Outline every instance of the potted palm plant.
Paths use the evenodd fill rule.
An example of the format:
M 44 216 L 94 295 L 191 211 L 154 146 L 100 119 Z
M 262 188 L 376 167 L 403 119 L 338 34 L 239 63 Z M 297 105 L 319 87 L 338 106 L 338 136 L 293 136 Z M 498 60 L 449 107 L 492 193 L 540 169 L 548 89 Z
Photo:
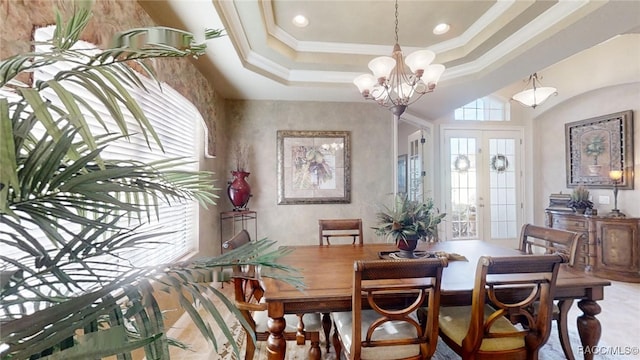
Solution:
M 141 267 L 122 262 L 114 266 L 121 253 L 151 244 L 161 231 L 119 226 L 116 220 L 130 217 L 151 218 L 158 202 L 196 200 L 202 205 L 215 204 L 216 192 L 211 173 L 183 171 L 176 167 L 181 161 L 176 159 L 150 164 L 137 161 L 115 161 L 102 158 L 101 153 L 116 137 L 131 136 L 124 113 L 128 112 L 139 125 L 148 143 L 160 140 L 136 101 L 122 84 L 140 88 L 137 70 L 154 79 L 154 72 L 144 60 L 202 55 L 206 46 L 195 42 L 192 34 L 169 28 L 143 28 L 121 33 L 115 38 L 117 46 L 86 56 L 72 48 L 91 18 L 90 2 L 83 2 L 66 21 L 60 13 L 50 49 L 19 54 L 0 61 L 0 239 L 3 251 L 0 255 L 0 359 L 28 359 L 57 351 L 57 359 L 103 358 L 113 355 L 129 359 L 128 350 L 144 348 L 147 358 L 169 359 L 168 340 L 153 290 L 147 285 L 149 280 L 161 283 L 166 290 L 171 289 L 203 335 L 216 346 L 216 339 L 210 326 L 193 303 L 199 302 L 239 354 L 238 346 L 212 300 L 212 294 L 237 316 L 245 327 L 250 328 L 234 305 L 209 283 L 201 281 L 202 274 L 226 265 L 242 263 L 281 268 L 275 260 L 287 251 L 270 251 L 273 241 L 259 241 L 238 252 L 229 252 L 223 256 Z M 107 136 L 94 136 L 85 122 L 81 107 L 99 117 L 87 101 L 70 91 L 71 85 L 84 87 L 107 107 L 117 125 Z M 35 69 L 63 60 L 72 56 L 76 65 L 72 70 L 58 72 L 52 80 L 29 83 L 21 82 Z M 56 106 L 41 95 L 52 88 L 64 101 L 64 106 Z M 208 30 L 205 39 L 219 37 L 222 31 Z M 76 341 L 78 329 L 84 329 L 84 341 Z M 6 255 L 5 249 L 21 254 L 15 258 Z M 136 63 L 136 70 L 124 65 Z M 296 281 L 285 273 L 283 278 Z
M 410 200 L 406 194 L 398 194 L 392 206 L 383 205 L 381 210 L 377 213 L 378 226 L 373 227 L 377 235 L 385 236 L 389 240 L 395 242 L 398 247 L 400 257 L 411 258 L 415 256 L 414 251 L 417 246 L 418 240 L 429 241 L 437 241 L 437 227 L 445 217 L 446 213 L 440 213 L 435 209 L 433 200 L 429 198 L 425 203 Z

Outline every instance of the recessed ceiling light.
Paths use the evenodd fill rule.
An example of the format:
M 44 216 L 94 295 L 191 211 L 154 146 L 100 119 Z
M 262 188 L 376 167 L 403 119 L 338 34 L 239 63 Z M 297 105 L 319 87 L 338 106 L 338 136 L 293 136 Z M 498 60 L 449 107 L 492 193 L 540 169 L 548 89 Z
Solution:
M 435 28 L 434 26 L 433 32 L 434 34 L 439 35 L 443 34 L 449 31 L 450 27 L 450 25 L 445 23 L 440 23 L 442 24 L 438 24 Z
M 297 15 L 292 19 L 292 23 L 296 26 L 301 27 L 306 27 L 309 23 L 308 19 L 305 16 L 301 15 Z

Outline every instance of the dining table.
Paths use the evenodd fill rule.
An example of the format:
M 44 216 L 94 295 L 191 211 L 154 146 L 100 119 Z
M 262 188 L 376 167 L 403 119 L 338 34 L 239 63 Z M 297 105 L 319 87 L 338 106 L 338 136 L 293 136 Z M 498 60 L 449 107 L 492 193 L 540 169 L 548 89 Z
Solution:
M 267 341 L 268 360 L 285 359 L 286 345 L 283 333 L 285 326 L 284 314 L 297 314 L 318 313 L 325 314 L 323 321 L 326 326 L 331 326 L 330 320 L 327 314 L 340 311 L 350 311 L 352 303 L 352 285 L 354 261 L 392 258 L 396 248 L 394 243 L 366 243 L 362 245 L 314 245 L 286 246 L 292 250 L 278 260 L 278 263 L 296 269 L 304 282 L 304 288 L 297 288 L 290 284 L 272 277 L 263 276 L 264 298 L 268 310 L 270 335 Z M 432 254 L 449 257 L 449 263 L 442 273 L 440 306 L 462 306 L 471 304 L 477 261 L 482 256 L 512 256 L 517 255 L 528 256 L 518 250 L 496 245 L 480 240 L 456 240 L 454 241 L 429 242 L 420 243 L 417 250 L 421 254 Z M 597 346 L 601 333 L 601 325 L 596 316 L 602 310 L 596 301 L 604 299 L 604 288 L 612 284 L 605 279 L 595 277 L 563 264 L 558 274 L 555 295 L 562 316 L 566 316 L 575 300 L 582 313 L 577 319 L 577 325 L 582 347 Z M 584 358 L 589 360 L 593 358 L 593 352 L 583 351 Z M 517 292 L 509 292 L 514 296 L 518 296 Z M 314 350 L 309 354 L 320 354 Z M 572 352 L 568 357 L 573 357 Z

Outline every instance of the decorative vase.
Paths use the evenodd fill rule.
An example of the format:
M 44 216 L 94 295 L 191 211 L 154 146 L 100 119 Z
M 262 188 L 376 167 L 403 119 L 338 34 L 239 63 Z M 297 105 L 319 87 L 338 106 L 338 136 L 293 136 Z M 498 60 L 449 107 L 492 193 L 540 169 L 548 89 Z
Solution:
M 414 250 L 416 249 L 419 240 L 417 236 L 415 237 L 411 237 L 404 239 L 399 239 L 397 243 L 398 253 L 398 257 L 405 258 L 415 258 Z
M 602 172 L 602 165 L 588 165 L 589 176 L 600 176 Z
M 239 171 L 230 171 L 233 176 L 233 181 L 229 185 L 227 189 L 227 193 L 231 202 L 234 207 L 234 211 L 246 210 L 246 206 L 251 196 L 251 189 L 249 183 L 245 180 L 250 174 L 249 172 Z

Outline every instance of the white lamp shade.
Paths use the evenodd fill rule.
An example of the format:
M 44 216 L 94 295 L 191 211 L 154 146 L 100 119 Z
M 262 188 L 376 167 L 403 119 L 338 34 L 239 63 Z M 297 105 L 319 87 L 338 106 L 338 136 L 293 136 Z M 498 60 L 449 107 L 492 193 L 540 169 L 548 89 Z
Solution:
M 429 50 L 420 50 L 412 53 L 408 55 L 405 59 L 406 64 L 411 70 L 415 74 L 419 70 L 426 70 L 429 65 L 433 61 L 435 57 L 435 53 Z
M 424 76 L 423 74 L 422 79 L 427 85 L 433 84 L 437 84 L 441 76 L 445 70 L 445 66 L 441 64 L 433 64 L 428 67 L 425 71 Z
M 621 179 L 623 174 L 623 171 L 619 170 L 611 170 L 609 173 L 609 178 L 612 180 L 617 181 Z
M 512 98 L 517 101 L 526 106 L 532 107 L 536 107 L 544 102 L 552 95 L 557 93 L 557 89 L 552 87 L 539 87 L 537 88 L 528 89 L 514 95 Z
M 374 100 L 382 102 L 386 102 L 389 98 L 389 94 L 384 87 L 378 86 L 379 87 L 374 87 L 374 89 L 372 90 L 370 95 Z
M 373 88 L 377 82 L 377 80 L 373 75 L 369 74 L 363 74 L 354 79 L 353 83 L 357 86 L 361 94 L 368 90 L 370 93 Z
M 384 56 L 375 58 L 369 62 L 368 66 L 373 73 L 373 75 L 376 79 L 383 78 L 387 79 L 389 76 L 396 63 L 395 59 L 388 57 Z

